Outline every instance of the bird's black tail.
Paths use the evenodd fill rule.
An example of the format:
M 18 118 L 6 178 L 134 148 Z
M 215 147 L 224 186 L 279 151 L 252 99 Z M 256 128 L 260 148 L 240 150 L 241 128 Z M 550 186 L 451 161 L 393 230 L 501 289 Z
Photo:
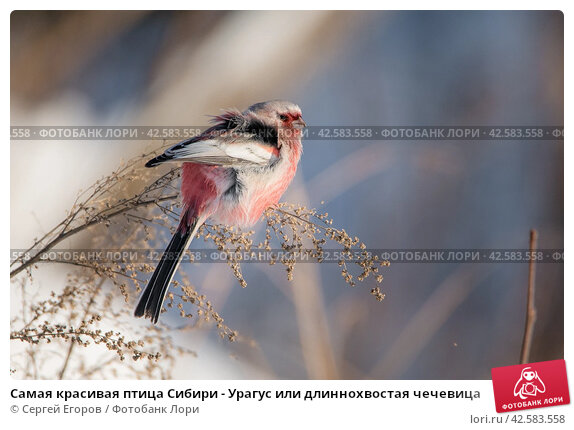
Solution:
M 157 323 L 168 288 L 178 266 L 185 251 L 189 245 L 199 226 L 197 218 L 193 218 L 189 226 L 184 218 L 163 254 L 160 261 L 139 300 L 134 313 L 135 317 L 150 317 L 153 323 Z

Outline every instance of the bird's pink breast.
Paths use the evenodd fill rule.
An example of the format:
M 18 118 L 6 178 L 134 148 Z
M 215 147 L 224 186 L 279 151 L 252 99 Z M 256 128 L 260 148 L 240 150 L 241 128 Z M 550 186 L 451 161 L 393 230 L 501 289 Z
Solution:
M 262 187 L 258 187 L 250 193 L 249 200 L 245 205 L 239 205 L 231 211 L 231 218 L 236 220 L 234 224 L 249 226 L 256 223 L 266 209 L 278 203 L 281 197 L 291 182 L 296 172 L 297 166 L 300 156 L 300 142 L 292 150 L 290 159 L 289 159 L 285 169 L 278 171 L 270 181 L 266 183 Z M 236 221 L 242 219 L 241 223 Z
M 187 162 L 183 164 L 181 191 L 186 215 L 211 217 L 214 222 L 229 225 L 250 226 L 256 223 L 267 208 L 277 203 L 291 182 L 295 174 L 301 151 L 300 142 L 292 150 L 283 168 L 279 169 L 263 180 L 254 180 L 241 185 L 242 189 L 239 195 L 232 197 L 224 196 L 225 191 L 232 185 L 229 169 L 219 166 L 211 166 Z

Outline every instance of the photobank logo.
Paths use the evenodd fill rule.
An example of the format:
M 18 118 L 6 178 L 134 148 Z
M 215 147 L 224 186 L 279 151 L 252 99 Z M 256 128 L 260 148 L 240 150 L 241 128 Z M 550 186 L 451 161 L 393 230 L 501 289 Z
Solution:
M 497 412 L 504 412 L 569 404 L 570 402 L 565 362 L 564 360 L 549 361 L 502 367 L 491 369 L 496 408 Z

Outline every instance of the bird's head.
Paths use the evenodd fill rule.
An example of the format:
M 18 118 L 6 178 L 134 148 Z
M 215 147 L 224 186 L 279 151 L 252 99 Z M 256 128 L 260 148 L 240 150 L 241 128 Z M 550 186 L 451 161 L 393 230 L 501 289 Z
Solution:
M 272 100 L 255 104 L 249 107 L 244 113 L 251 116 L 267 125 L 279 131 L 281 130 L 291 132 L 294 137 L 300 137 L 301 131 L 306 125 L 305 121 L 303 120 L 301 110 L 298 105 L 288 101 Z

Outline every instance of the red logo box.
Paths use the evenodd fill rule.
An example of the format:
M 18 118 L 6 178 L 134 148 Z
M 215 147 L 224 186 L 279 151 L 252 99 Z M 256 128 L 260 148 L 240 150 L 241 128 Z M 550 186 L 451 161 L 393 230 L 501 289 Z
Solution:
M 505 412 L 569 404 L 570 402 L 565 360 L 554 360 L 550 361 L 494 368 L 491 370 L 495 401 L 497 412 Z

